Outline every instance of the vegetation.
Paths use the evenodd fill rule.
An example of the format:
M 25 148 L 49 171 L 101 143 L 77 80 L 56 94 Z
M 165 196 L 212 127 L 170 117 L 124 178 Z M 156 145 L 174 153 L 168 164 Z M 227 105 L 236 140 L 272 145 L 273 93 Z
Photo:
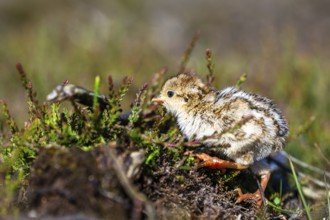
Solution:
M 299 178 L 298 168 L 294 167 L 298 177 L 294 178 L 289 174 L 274 174 L 275 179 L 266 192 L 270 204 L 266 210 L 257 210 L 251 203 L 235 204 L 235 187 L 241 187 L 246 191 L 254 192 L 256 182 L 249 172 L 196 170 L 195 166 L 197 161 L 186 153 L 200 147 L 194 143 L 186 142 L 178 130 L 173 118 L 149 101 L 156 95 L 165 79 L 178 72 L 187 71 L 196 72 L 208 82 L 218 88 L 235 85 L 240 88 L 274 99 L 289 120 L 290 136 L 285 150 L 302 161 L 326 171 L 330 171 L 330 113 L 330 100 L 327 95 L 330 81 L 327 43 L 321 43 L 312 48 L 302 46 L 300 32 L 289 25 L 278 31 L 278 38 L 273 37 L 274 31 L 269 30 L 262 33 L 256 46 L 239 45 L 234 48 L 216 47 L 220 40 L 211 41 L 210 32 L 197 34 L 179 62 L 185 46 L 182 42 L 163 52 L 170 44 L 155 46 L 154 37 L 138 32 L 143 25 L 138 18 L 133 26 L 127 18 L 139 5 L 129 1 L 120 5 L 112 16 L 121 18 L 123 23 L 112 23 L 102 17 L 102 13 L 82 13 L 76 18 L 66 16 L 72 12 L 63 6 L 53 8 L 61 12 L 58 20 L 36 22 L 31 15 L 25 23 L 18 17 L 0 31 L 2 35 L 0 74 L 1 87 L 0 142 L 0 217 L 62 215 L 75 214 L 84 209 L 88 215 L 104 217 L 111 215 L 110 210 L 116 210 L 113 215 L 120 217 L 160 216 L 164 218 L 179 215 L 187 218 L 196 217 L 225 217 L 239 215 L 247 219 L 251 217 L 307 216 L 314 219 L 328 217 L 325 210 L 330 210 L 329 198 L 323 196 L 330 190 L 322 187 L 320 191 L 311 188 L 314 194 L 321 195 L 321 201 L 304 195 L 303 205 L 299 197 L 311 187 L 309 175 L 328 183 L 330 178 L 305 169 L 303 178 Z M 105 94 L 109 105 L 103 111 L 95 97 L 92 108 L 84 107 L 71 100 L 61 103 L 44 103 L 45 98 L 55 85 L 67 81 L 93 90 L 95 94 Z M 204 51 L 207 47 L 205 41 L 217 49 Z M 200 149 L 216 155 L 217 151 L 213 149 Z M 146 20 L 137 11 L 133 16 Z M 96 18 L 84 22 L 87 15 Z M 127 181 L 122 172 L 131 174 Z M 9 29 L 19 23 L 23 25 L 15 29 Z M 127 34 L 125 29 L 129 29 L 135 34 Z M 15 62 L 22 62 L 24 68 L 19 64 L 15 67 Z M 36 8 L 34 13 L 43 13 Z M 243 35 L 235 32 L 239 39 Z
M 66 97 L 72 104 L 72 110 L 61 107 L 61 103 L 49 103 L 39 104 L 36 93 L 21 64 L 17 64 L 16 67 L 28 97 L 29 120 L 25 124 L 24 129 L 20 130 L 11 115 L 5 101 L 1 102 L 4 115 L 10 132 L 2 134 L 1 159 L 2 189 L 3 196 L 0 201 L 2 205 L 1 214 L 6 216 L 21 212 L 32 212 L 36 210 L 43 210 L 40 215 L 62 215 L 71 214 L 79 211 L 82 205 L 75 201 L 79 198 L 67 184 L 79 185 L 83 180 L 88 186 L 90 175 L 101 185 L 91 189 L 105 191 L 120 198 L 120 203 L 125 200 L 136 201 L 125 209 L 132 211 L 131 217 L 136 218 L 142 217 L 142 210 L 146 209 L 146 215 L 150 218 L 164 215 L 159 209 L 167 210 L 164 218 L 172 218 L 175 211 L 182 210 L 181 217 L 195 216 L 201 217 L 210 216 L 216 217 L 232 216 L 242 215 L 248 218 L 262 213 L 252 204 L 238 205 L 234 203 L 235 194 L 234 189 L 241 186 L 244 190 L 250 190 L 254 180 L 247 177 L 245 171 L 240 176 L 238 171 L 231 171 L 225 174 L 220 172 L 204 170 L 197 172 L 195 168 L 196 160 L 186 153 L 190 150 L 210 151 L 211 154 L 217 154 L 217 149 L 202 149 L 198 143 L 185 141 L 172 118 L 150 102 L 151 98 L 155 96 L 159 90 L 166 69 L 162 69 L 153 76 L 149 83 L 145 83 L 138 92 L 129 112 L 123 114 L 121 104 L 132 82 L 132 78 L 126 77 L 116 91 L 111 75 L 108 79 L 108 96 L 103 98 L 106 106 L 99 105 L 100 78 L 96 76 L 92 105 L 88 107 L 78 106 L 76 96 Z M 192 206 L 191 201 L 183 200 L 187 207 L 177 207 L 183 202 L 177 197 L 175 202 L 157 207 L 157 214 L 153 207 L 158 203 L 156 198 L 163 194 L 154 193 L 155 186 L 161 192 L 176 194 L 180 187 L 186 186 L 180 192 L 197 198 L 205 200 L 205 190 L 213 186 L 210 194 L 223 202 L 208 202 L 206 206 L 227 206 L 227 209 L 220 209 L 216 215 L 203 207 L 201 213 L 194 211 L 187 211 L 193 207 L 197 210 L 200 205 L 196 207 Z M 265 208 L 260 217 L 264 218 L 284 214 L 291 216 L 301 215 L 299 205 L 290 210 L 283 208 L 289 204 L 298 197 L 288 195 L 294 191 L 285 191 L 287 198 L 283 200 L 282 189 L 277 193 L 274 189 L 267 192 L 274 203 L 270 201 L 271 210 Z M 75 209 L 69 211 L 58 207 L 59 210 L 46 208 L 49 206 L 53 207 L 54 199 L 49 199 L 49 194 L 62 194 L 64 190 L 69 190 L 64 199 L 73 202 Z M 115 209 L 115 205 L 105 207 L 97 203 L 90 205 L 88 213 L 94 216 L 107 217 L 110 212 L 105 211 Z M 207 49 L 206 54 L 208 72 L 206 79 L 210 84 L 215 80 L 211 49 Z M 132 163 L 128 166 L 122 161 L 117 160 L 116 157 L 130 156 L 136 152 L 140 152 L 141 158 L 138 164 Z M 296 174 L 291 163 L 294 179 L 306 210 L 309 219 L 311 219 L 310 209 L 305 200 Z M 186 52 L 180 67 L 181 72 L 187 71 L 186 64 L 197 38 L 195 37 Z M 109 172 L 117 177 L 115 186 L 104 188 L 102 184 Z M 96 151 L 107 161 L 105 171 L 98 170 Z M 173 185 L 166 181 L 159 182 L 160 174 L 167 179 L 174 178 L 176 188 L 172 189 Z M 65 177 L 60 181 L 69 182 L 54 190 L 59 175 Z M 246 74 L 242 74 L 236 84 L 239 88 L 246 79 Z M 88 157 L 89 164 L 80 164 L 79 157 Z M 105 195 L 93 198 L 97 201 L 103 201 L 110 198 Z M 116 214 L 118 218 L 130 217 L 123 211 Z M 62 172 L 70 172 L 73 178 L 68 181 Z M 310 127 L 309 123 L 300 128 L 300 134 Z M 273 182 L 284 181 L 286 177 L 282 175 Z M 189 188 L 192 183 L 198 188 L 197 192 Z M 149 179 L 153 184 L 143 184 L 143 179 Z M 86 176 L 85 172 L 89 173 L 87 180 L 75 176 Z M 50 205 L 45 206 L 43 200 L 49 200 Z M 132 170 L 138 169 L 138 174 L 132 174 Z M 170 172 L 161 174 L 166 167 Z M 45 186 L 44 181 L 49 182 L 52 186 Z M 83 191 L 85 187 L 75 187 Z M 149 199 L 154 202 L 154 206 L 150 204 Z M 85 169 L 81 172 L 78 165 Z M 244 211 L 243 207 L 247 207 L 249 211 Z M 125 190 L 126 194 L 118 193 Z M 133 186 L 130 180 L 135 180 Z M 170 199 L 165 196 L 162 200 Z M 142 204 L 137 205 L 136 200 Z M 45 187 L 46 193 L 42 191 Z

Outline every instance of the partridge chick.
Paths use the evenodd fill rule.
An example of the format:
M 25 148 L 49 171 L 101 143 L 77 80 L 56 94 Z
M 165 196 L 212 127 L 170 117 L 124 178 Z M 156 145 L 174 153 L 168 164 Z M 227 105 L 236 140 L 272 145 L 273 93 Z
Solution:
M 223 169 L 227 168 L 236 169 L 245 169 L 250 167 L 253 172 L 261 177 L 261 188 L 265 191 L 270 175 L 270 170 L 265 163 L 259 161 L 275 152 L 281 150 L 285 144 L 288 133 L 288 128 L 287 123 L 282 114 L 270 100 L 261 96 L 241 91 L 231 87 L 218 91 L 211 87 L 203 83 L 200 79 L 193 75 L 187 74 L 180 74 L 166 81 L 162 88 L 159 96 L 153 99 L 153 101 L 163 105 L 172 114 L 176 117 L 178 125 L 182 133 L 189 139 L 198 140 L 209 146 L 214 146 L 222 148 L 224 154 L 230 161 L 224 160 L 216 157 L 212 157 L 204 153 L 194 155 L 202 161 L 199 167 L 207 167 L 215 169 Z M 250 199 L 254 199 L 261 206 L 261 193 L 258 189 L 254 194 L 243 194 L 240 189 L 236 189 L 239 195 L 237 202 L 241 202 Z

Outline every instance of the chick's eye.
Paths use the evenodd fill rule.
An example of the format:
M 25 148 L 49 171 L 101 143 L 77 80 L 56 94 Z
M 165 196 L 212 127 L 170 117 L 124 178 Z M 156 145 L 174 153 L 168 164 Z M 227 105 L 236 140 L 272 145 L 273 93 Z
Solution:
M 175 93 L 173 91 L 169 91 L 168 90 L 167 95 L 169 98 L 173 97 Z

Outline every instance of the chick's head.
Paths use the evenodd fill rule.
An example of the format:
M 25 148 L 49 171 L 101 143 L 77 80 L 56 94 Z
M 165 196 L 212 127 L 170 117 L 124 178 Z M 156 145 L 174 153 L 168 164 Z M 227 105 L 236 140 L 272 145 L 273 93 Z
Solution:
M 152 100 L 153 101 L 161 104 L 166 107 L 166 109 L 172 113 L 176 114 L 180 111 L 184 111 L 187 107 L 191 106 L 196 102 L 201 101 L 205 95 L 209 92 L 209 88 L 197 77 L 189 74 L 181 74 L 171 78 L 166 81 L 161 90 L 160 95 Z

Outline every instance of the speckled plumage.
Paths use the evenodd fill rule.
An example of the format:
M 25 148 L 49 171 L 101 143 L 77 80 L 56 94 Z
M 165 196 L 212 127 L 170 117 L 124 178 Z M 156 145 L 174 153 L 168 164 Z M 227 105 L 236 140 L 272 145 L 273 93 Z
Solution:
M 202 140 L 205 144 L 209 145 L 222 147 L 225 155 L 229 158 L 237 163 L 248 166 L 268 156 L 273 152 L 280 150 L 284 146 L 288 131 L 287 123 L 281 113 L 269 99 L 253 94 L 238 90 L 232 87 L 219 91 L 206 85 L 198 77 L 187 74 L 181 74 L 166 81 L 161 91 L 159 98 L 168 111 L 174 115 L 183 134 L 190 139 Z M 171 97 L 167 96 L 170 90 L 175 94 Z M 246 119 L 245 123 L 239 124 Z

